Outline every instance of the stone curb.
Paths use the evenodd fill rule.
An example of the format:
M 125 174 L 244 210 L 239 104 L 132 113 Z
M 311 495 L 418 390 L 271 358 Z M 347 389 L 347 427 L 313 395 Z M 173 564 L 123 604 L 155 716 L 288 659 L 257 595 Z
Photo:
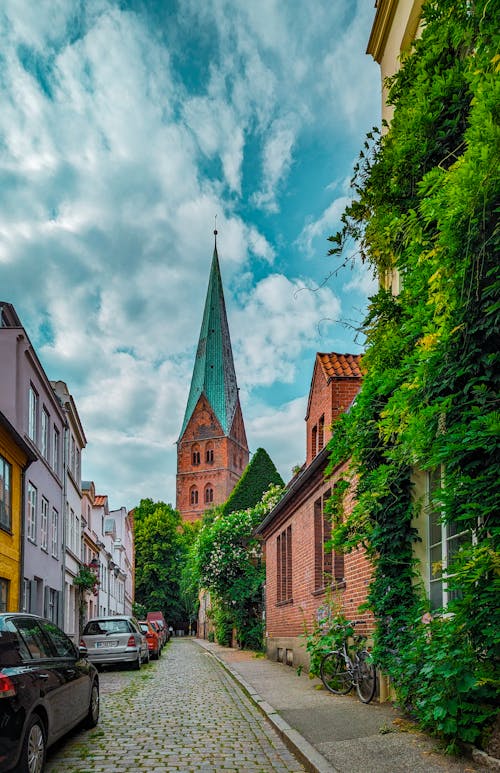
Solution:
M 243 679 L 239 673 L 232 668 L 220 657 L 208 647 L 205 647 L 201 640 L 195 642 L 212 657 L 216 659 L 225 670 L 239 685 L 256 706 L 267 718 L 286 745 L 298 758 L 310 773 L 339 773 L 307 740 L 288 724 L 270 704 L 266 701 Z

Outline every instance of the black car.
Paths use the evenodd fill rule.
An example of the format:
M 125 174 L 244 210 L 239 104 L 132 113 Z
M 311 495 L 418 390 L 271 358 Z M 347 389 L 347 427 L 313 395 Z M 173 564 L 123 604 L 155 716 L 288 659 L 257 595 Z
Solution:
M 85 648 L 77 649 L 69 637 L 52 622 L 34 615 L 19 613 L 1 613 L 0 618 L 0 771 L 15 769 L 17 773 L 42 773 L 47 748 L 59 738 L 80 723 L 92 728 L 97 724 L 99 715 L 99 685 L 97 669 L 87 660 Z

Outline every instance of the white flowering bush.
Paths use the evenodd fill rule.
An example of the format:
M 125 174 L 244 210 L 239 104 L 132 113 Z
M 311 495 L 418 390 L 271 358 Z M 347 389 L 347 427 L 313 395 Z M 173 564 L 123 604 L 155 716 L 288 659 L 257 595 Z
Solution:
M 260 542 L 254 534 L 255 528 L 273 508 L 282 496 L 284 490 L 278 486 L 271 486 L 258 503 L 252 508 L 223 515 L 221 509 L 215 508 L 204 523 L 197 540 L 197 555 L 198 571 L 201 586 L 208 589 L 217 597 L 219 604 L 231 614 L 240 646 L 260 649 L 262 645 L 262 588 L 265 572 L 262 562 L 262 551 Z

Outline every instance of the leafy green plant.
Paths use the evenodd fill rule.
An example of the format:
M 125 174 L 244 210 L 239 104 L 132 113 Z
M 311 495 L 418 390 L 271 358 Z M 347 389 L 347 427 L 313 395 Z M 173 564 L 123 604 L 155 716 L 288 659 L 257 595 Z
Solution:
M 444 738 L 452 751 L 461 742 L 477 741 L 490 721 L 498 687 L 498 559 L 500 530 L 496 516 L 499 498 L 499 373 L 500 281 L 498 211 L 500 136 L 499 36 L 500 8 L 489 1 L 430 0 L 424 4 L 422 33 L 389 83 L 389 100 L 394 107 L 393 121 L 382 136 L 375 128 L 368 136 L 353 178 L 353 200 L 342 216 L 342 229 L 330 238 L 332 255 L 357 253 L 381 279 L 381 287 L 371 300 L 363 328 L 367 347 L 361 363 L 365 373 L 361 391 L 351 411 L 338 421 L 331 444 L 331 466 L 350 458 L 349 474 L 357 481 L 356 502 L 351 512 L 344 512 L 341 494 L 331 500 L 332 544 L 339 551 L 364 546 L 375 568 L 366 603 L 376 616 L 375 657 L 392 678 L 401 703 L 414 712 L 423 726 Z M 452 594 L 446 616 L 426 626 L 421 620 L 428 606 L 414 557 L 415 517 L 420 508 L 412 489 L 414 470 L 429 471 L 439 468 L 445 472 L 438 498 L 443 523 L 475 536 L 449 559 L 444 580 Z M 393 295 L 390 279 L 399 278 L 399 292 Z

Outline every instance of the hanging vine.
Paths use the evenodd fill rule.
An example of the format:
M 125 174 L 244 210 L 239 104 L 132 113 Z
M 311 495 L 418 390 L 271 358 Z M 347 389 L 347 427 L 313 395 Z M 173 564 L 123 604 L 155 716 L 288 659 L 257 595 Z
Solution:
M 349 515 L 343 513 L 341 496 L 331 502 L 334 548 L 346 550 L 364 544 L 373 562 L 374 572 L 367 603 L 377 617 L 376 654 L 382 666 L 392 677 L 401 701 L 413 711 L 424 727 L 442 734 L 452 751 L 461 740 L 478 742 L 494 714 L 498 690 L 499 570 L 498 549 L 499 376 L 498 332 L 500 328 L 498 233 L 500 133 L 499 43 L 500 13 L 498 5 L 487 1 L 432 0 L 424 5 L 422 35 L 390 83 L 389 100 L 394 106 L 394 118 L 383 137 L 375 129 L 369 134 L 353 178 L 354 200 L 343 214 L 341 231 L 330 238 L 332 255 L 345 254 L 355 241 L 361 256 L 382 278 L 397 270 L 402 290 L 396 295 L 382 287 L 372 299 L 363 329 L 366 339 L 364 386 L 351 412 L 338 421 L 332 441 L 332 467 L 348 457 L 358 480 L 356 505 Z M 417 534 L 413 522 L 419 507 L 411 490 L 414 470 L 444 469 L 443 486 L 435 497 L 445 523 L 454 524 L 474 537 L 458 551 L 449 570 L 450 616 L 431 618 L 413 555 Z

